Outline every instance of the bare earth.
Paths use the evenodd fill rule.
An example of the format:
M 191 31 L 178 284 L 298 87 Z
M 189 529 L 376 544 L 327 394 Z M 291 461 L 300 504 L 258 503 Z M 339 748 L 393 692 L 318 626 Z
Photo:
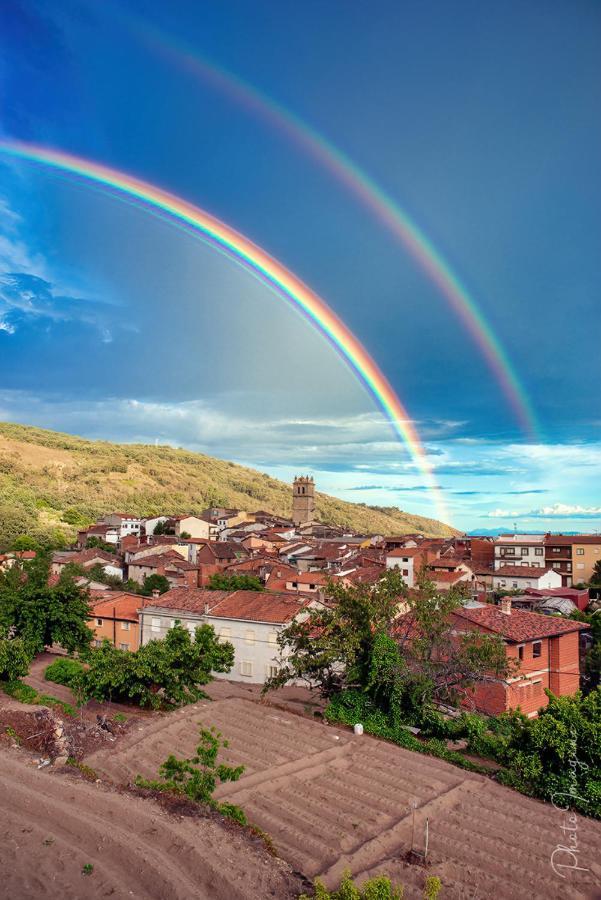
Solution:
M 162 718 L 137 722 L 115 747 L 97 752 L 85 760 L 103 777 L 122 784 L 140 774 L 153 777 L 169 752 L 190 756 L 197 742 L 198 724 L 215 725 L 230 742 L 227 761 L 247 766 L 241 781 L 220 786 L 218 796 L 243 807 L 250 819 L 270 834 L 281 857 L 308 877 L 319 875 L 332 886 L 347 867 L 360 879 L 384 872 L 405 885 L 407 898 L 421 898 L 426 870 L 404 861 L 412 839 L 412 803 L 416 802 L 415 847 L 423 850 L 425 822 L 428 818 L 430 865 L 426 873 L 441 877 L 444 898 L 489 898 L 513 900 L 518 897 L 545 898 L 601 898 L 601 822 L 576 817 L 576 832 L 565 832 L 566 814 L 498 785 L 487 778 L 366 736 L 356 737 L 351 733 L 256 701 L 256 693 L 217 681 L 209 689 L 216 702 L 202 702 Z M 555 853 L 556 864 L 577 865 L 588 871 L 560 870 L 565 878 L 553 872 L 551 857 L 557 845 L 577 849 L 577 854 Z M 575 833 L 577 844 L 569 841 Z
M 191 819 L 164 813 L 156 803 L 46 769 L 40 771 L 21 750 L 4 749 L 0 751 L 0 896 L 17 900 L 45 898 L 72 900 L 103 897 L 167 900 L 245 900 L 249 898 L 295 898 L 302 886 L 283 861 L 270 857 L 264 849 L 241 832 L 210 819 Z M 89 876 L 82 872 L 85 865 L 94 866 Z

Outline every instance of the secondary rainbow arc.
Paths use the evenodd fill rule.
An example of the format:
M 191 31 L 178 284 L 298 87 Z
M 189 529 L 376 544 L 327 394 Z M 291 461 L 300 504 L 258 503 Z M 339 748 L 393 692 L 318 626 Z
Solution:
M 252 272 L 303 313 L 316 328 L 329 340 L 381 409 L 398 438 L 405 444 L 412 459 L 426 481 L 438 518 L 448 522 L 448 514 L 445 502 L 412 419 L 390 384 L 373 359 L 352 332 L 322 299 L 284 266 L 243 235 L 199 207 L 161 188 L 113 168 L 51 148 L 14 140 L 0 140 L 0 152 L 82 178 L 147 206 L 151 209 L 188 226 L 200 238 L 216 246 L 237 262 Z
M 531 402 L 505 349 L 485 317 L 476 300 L 431 241 L 407 213 L 361 168 L 354 161 L 303 119 L 246 80 L 169 37 L 136 16 L 129 15 L 125 18 L 134 33 L 139 34 L 149 45 L 181 67 L 198 76 L 269 122 L 303 148 L 350 190 L 401 243 L 449 303 L 478 347 L 516 419 L 528 439 L 540 440 L 540 429 Z

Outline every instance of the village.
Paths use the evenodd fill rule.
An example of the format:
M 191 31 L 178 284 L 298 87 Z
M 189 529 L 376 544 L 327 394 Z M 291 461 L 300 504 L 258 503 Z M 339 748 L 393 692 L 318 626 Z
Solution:
M 292 487 L 293 513 L 290 521 L 263 510 L 253 512 L 211 507 L 199 515 L 141 517 L 112 512 L 78 533 L 76 548 L 52 553 L 51 580 L 56 581 L 65 569 L 81 572 L 77 580 L 89 590 L 95 646 L 107 640 L 118 649 L 130 651 L 166 634 L 177 620 L 192 632 L 199 624 L 209 623 L 220 638 L 232 642 L 235 649 L 234 669 L 225 677 L 257 685 L 276 675 L 281 663 L 278 636 L 285 627 L 328 600 L 328 585 L 375 585 L 386 570 L 396 569 L 409 589 L 414 589 L 421 571 L 441 593 L 459 585 L 465 592 L 465 605 L 455 613 L 456 629 L 476 629 L 503 637 L 508 656 L 519 659 L 520 670 L 512 679 L 481 687 L 473 698 L 474 708 L 490 715 L 518 707 L 532 717 L 547 702 L 546 689 L 561 697 L 579 690 L 585 652 L 591 641 L 586 625 L 570 619 L 570 612 L 587 610 L 591 599 L 588 584 L 601 557 L 601 535 L 506 534 L 497 538 L 470 536 L 430 538 L 415 534 L 389 536 L 353 534 L 315 521 L 315 484 L 311 477 L 298 477 Z

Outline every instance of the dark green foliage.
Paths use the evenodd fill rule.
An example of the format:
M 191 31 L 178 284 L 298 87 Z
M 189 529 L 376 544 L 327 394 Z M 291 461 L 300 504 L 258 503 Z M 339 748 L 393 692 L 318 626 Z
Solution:
M 155 526 L 153 532 L 154 535 L 172 535 L 175 533 L 174 526 L 167 521 L 159 521 Z
M 18 638 L 9 639 L 6 637 L 0 637 L 0 681 L 13 681 L 27 674 L 32 657 L 28 652 L 25 644 L 22 639 Z
M 232 767 L 216 761 L 221 747 L 228 748 L 228 742 L 222 739 L 221 733 L 212 728 L 200 728 L 200 742 L 196 749 L 196 753 L 191 759 L 179 759 L 171 754 L 160 767 L 158 780 L 147 780 L 138 775 L 135 783 L 141 787 L 187 795 L 190 800 L 207 805 L 243 825 L 247 824 L 246 816 L 240 808 L 232 804 L 219 804 L 213 796 L 217 783 L 238 781 L 244 771 L 244 766 Z
M 138 586 L 138 592 L 143 596 L 151 597 L 154 590 L 158 590 L 161 595 L 170 589 L 170 585 L 168 579 L 163 575 L 157 574 L 153 574 L 149 576 L 146 576 L 142 586 Z
M 135 652 L 118 650 L 106 640 L 100 648 L 91 650 L 88 670 L 83 670 L 71 683 L 83 699 L 109 700 L 133 703 L 155 709 L 183 705 L 195 701 L 205 695 L 199 687 L 212 681 L 212 671 L 228 673 L 234 662 L 234 650 L 231 644 L 217 640 L 212 626 L 200 625 L 193 636 L 177 622 L 164 639 L 151 641 Z
M 431 737 L 427 740 L 420 740 L 401 724 L 391 722 L 390 717 L 375 705 L 364 693 L 357 691 L 347 691 L 333 697 L 325 710 L 324 716 L 328 722 L 341 723 L 352 726 L 358 722 L 363 724 L 365 732 L 385 739 L 407 749 L 444 759 L 471 771 L 486 772 L 485 768 L 466 759 L 459 753 L 447 749 L 446 741 Z
M 601 586 L 601 558 L 595 562 L 592 575 L 590 583 L 594 585 Z
M 66 658 L 59 658 L 46 668 L 44 676 L 46 680 L 70 687 L 79 676 L 83 669 L 82 664 L 77 660 Z
M 36 539 L 26 534 L 18 536 L 13 542 L 11 549 L 14 551 L 40 551 L 42 547 L 41 543 Z
M 601 688 L 597 688 L 583 698 L 578 694 L 574 696 L 556 697 L 549 692 L 549 704 L 540 711 L 536 719 L 514 718 L 511 723 L 512 727 L 503 758 L 509 772 L 502 776 L 504 782 L 526 793 L 552 802 L 560 808 L 572 808 L 586 815 L 601 818 Z
M 590 628 L 592 636 L 592 645 L 586 654 L 584 662 L 583 683 L 583 692 L 587 693 L 597 687 L 601 684 L 601 610 L 588 613 L 577 611 L 570 614 L 570 618 L 587 624 Z
M 229 575 L 221 573 L 216 573 L 209 578 L 209 589 L 216 590 L 233 591 L 240 590 L 263 591 L 266 590 L 259 578 L 255 576 L 243 574 L 233 575 Z
M 50 557 L 48 553 L 42 553 L 30 562 L 17 562 L 5 572 L 0 574 L 0 628 L 22 639 L 31 655 L 43 651 L 45 647 L 56 643 L 70 652 L 87 649 L 93 634 L 86 624 L 90 614 L 87 592 L 76 585 L 74 578 L 68 573 L 63 573 L 57 584 L 49 588 Z
M 113 554 L 116 552 L 116 548 L 114 544 L 107 543 L 100 538 L 96 536 L 91 536 L 86 539 L 85 549 L 99 549 Z

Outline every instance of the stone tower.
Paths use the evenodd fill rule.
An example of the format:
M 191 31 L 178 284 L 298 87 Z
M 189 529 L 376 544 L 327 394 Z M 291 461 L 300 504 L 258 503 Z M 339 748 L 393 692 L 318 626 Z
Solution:
M 315 508 L 315 489 L 314 478 L 307 476 L 303 476 L 294 478 L 293 487 L 293 510 L 292 517 L 294 525 L 300 525 L 308 523 L 314 520 Z

